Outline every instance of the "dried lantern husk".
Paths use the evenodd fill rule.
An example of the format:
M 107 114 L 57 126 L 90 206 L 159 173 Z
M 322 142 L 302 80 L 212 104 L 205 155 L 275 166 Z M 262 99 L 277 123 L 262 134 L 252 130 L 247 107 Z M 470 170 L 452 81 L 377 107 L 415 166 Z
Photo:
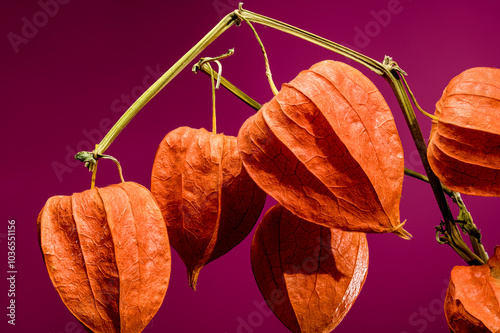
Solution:
M 211 133 L 203 129 L 194 129 L 187 127 L 180 127 L 168 133 L 162 141 L 157 151 L 152 172 L 151 192 L 156 199 L 166 222 L 171 243 L 187 266 L 189 284 L 195 289 L 199 272 L 202 267 L 226 253 L 242 241 L 252 230 L 264 206 L 266 195 L 252 180 L 244 169 L 237 149 L 235 137 Z
M 489 259 L 487 264 L 478 266 L 457 266 L 452 269 L 451 275 L 444 306 L 447 320 L 451 332 L 464 333 L 471 332 L 497 333 L 500 332 L 500 246 L 496 246 L 494 255 Z
M 296 215 L 311 222 L 344 230 L 380 233 L 393 232 L 404 238 L 410 237 L 400 222 L 399 205 L 401 196 L 404 173 L 403 151 L 392 114 L 383 97 L 372 82 L 357 70 L 341 62 L 323 61 L 303 71 L 291 82 L 283 85 L 279 93 L 244 123 L 238 135 L 238 145 L 245 168 L 257 184 L 282 205 Z
M 106 333 L 119 332 L 126 333 L 141 332 L 151 320 L 162 304 L 169 282 L 171 266 L 171 256 L 168 235 L 162 215 L 151 193 L 141 185 L 131 182 L 125 182 L 102 188 L 95 188 L 68 196 L 56 196 L 49 198 L 39 215 L 37 223 L 39 240 L 43 256 L 51 281 L 68 309 L 89 331 Z
M 443 183 L 452 190 L 466 194 L 481 196 L 500 196 L 500 69 L 479 67 L 466 70 L 451 80 L 436 105 L 435 116 L 440 120 L 433 120 L 428 148 L 428 160 L 434 172 Z
M 358 296 L 366 278 L 368 267 L 368 247 L 365 233 L 348 232 L 315 224 L 297 217 L 278 204 L 271 208 L 258 226 L 253 238 L 251 250 L 251 260 L 253 272 L 259 288 L 269 307 L 283 324 L 293 332 L 329 332 L 335 328 L 345 316 Z

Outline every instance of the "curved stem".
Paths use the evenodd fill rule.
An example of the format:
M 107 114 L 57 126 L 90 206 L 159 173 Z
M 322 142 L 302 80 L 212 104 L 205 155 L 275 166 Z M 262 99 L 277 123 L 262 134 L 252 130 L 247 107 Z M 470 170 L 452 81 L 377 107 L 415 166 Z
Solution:
M 85 163 L 84 166 L 94 173 L 93 179 L 92 181 L 91 188 L 94 188 L 95 184 L 95 174 L 97 166 L 98 161 L 100 158 L 109 159 L 113 161 L 117 166 L 121 182 L 125 182 L 121 166 L 118 160 L 112 156 L 98 153 L 97 148 L 93 151 L 81 151 L 75 155 L 75 159 Z
M 407 82 L 403 75 L 401 78 L 402 79 L 407 91 L 409 93 L 413 103 L 422 114 L 433 120 L 437 121 L 439 120 L 438 117 L 427 112 L 421 108 L 416 99 Z
M 264 56 L 266 71 L 266 75 L 273 94 L 274 96 L 278 94 L 278 90 L 276 87 L 272 78 L 272 74 L 271 72 L 268 58 L 267 53 L 263 44 L 257 32 L 251 23 L 246 17 L 242 16 L 240 16 L 238 11 L 235 13 L 239 16 L 238 17 L 245 21 L 249 26 L 253 32 L 260 46 Z M 241 2 L 240 4 L 240 11 L 241 9 Z
M 397 70 L 391 70 L 388 74 L 384 76 L 391 86 L 396 95 L 397 100 L 400 105 L 413 138 L 433 192 L 443 217 L 446 231 L 450 236 L 450 240 L 449 245 L 470 265 L 484 264 L 480 257 L 470 250 L 464 241 L 455 223 L 452 213 L 444 195 L 441 183 L 430 167 L 427 157 L 427 147 L 414 112 L 409 99 L 405 92 L 404 86 L 400 79 L 400 75 Z
M 234 54 L 234 49 L 229 49 L 227 53 L 216 57 L 209 57 L 201 58 L 198 63 L 193 66 L 192 71 L 196 73 L 200 68 L 204 65 L 208 67 L 208 71 L 210 74 L 211 79 L 212 95 L 212 133 L 216 135 L 216 92 L 215 90 L 219 88 L 220 84 L 220 80 L 222 71 L 222 66 L 219 60 L 223 59 L 230 56 Z M 215 73 L 212 69 L 210 63 L 211 61 L 215 62 L 218 66 L 219 71 L 216 78 Z
M 383 75 L 383 71 L 379 62 L 360 53 L 352 50 L 342 45 L 338 44 L 319 36 L 293 26 L 277 20 L 243 9 L 240 3 L 240 7 L 238 11 L 239 16 L 248 20 L 248 21 L 264 25 L 298 37 L 307 41 L 325 48 L 342 55 L 364 65 L 379 75 Z

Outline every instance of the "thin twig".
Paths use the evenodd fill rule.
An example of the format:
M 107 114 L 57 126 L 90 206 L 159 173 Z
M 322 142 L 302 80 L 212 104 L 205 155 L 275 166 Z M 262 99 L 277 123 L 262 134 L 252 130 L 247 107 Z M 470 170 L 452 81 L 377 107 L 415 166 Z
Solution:
M 255 110 L 259 110 L 261 108 L 261 104 L 260 104 L 231 83 L 226 79 L 211 69 L 207 64 L 204 64 L 198 69 L 202 72 L 208 75 L 213 75 L 216 79 L 220 81 L 221 85 L 233 94 Z
M 99 144 L 98 153 L 103 154 L 123 129 L 147 103 L 171 81 L 181 71 L 210 44 L 232 26 L 240 22 L 234 13 L 229 13 L 210 31 L 153 84 L 136 100 L 115 124 L 102 140 Z
M 93 151 L 81 151 L 75 155 L 75 159 L 80 160 L 78 161 L 84 162 L 85 167 L 87 167 L 90 171 L 95 172 L 97 163 L 99 159 L 103 158 L 112 160 L 117 166 L 121 182 L 125 182 L 121 166 L 118 160 L 112 156 L 98 153 L 96 149 Z
M 407 175 L 412 177 L 423 181 L 429 183 L 429 181 L 428 177 L 417 172 L 412 170 L 405 167 L 404 169 L 404 173 Z M 446 185 L 441 184 L 443 190 L 449 197 L 453 197 L 453 191 L 452 191 L 445 186 Z
M 416 99 L 407 82 L 404 76 L 405 75 L 401 75 L 401 78 L 414 104 L 421 113 L 433 120 L 438 121 L 439 121 L 439 118 L 438 117 L 427 112 L 421 108 Z
M 260 46 L 264 56 L 266 71 L 266 75 L 272 91 L 273 95 L 277 95 L 279 91 L 276 87 L 272 78 L 272 74 L 271 72 L 268 58 L 267 53 L 263 44 L 257 32 L 251 23 L 248 19 L 242 16 L 239 16 L 239 18 L 245 21 L 249 26 L 253 32 Z M 241 8 L 241 2 L 240 4 L 240 10 Z
M 96 144 L 95 147 L 93 154 L 94 159 L 96 160 L 95 164 L 93 164 L 92 169 L 92 174 L 91 185 L 91 189 L 95 188 L 96 176 L 97 169 L 98 163 L 98 159 L 97 152 L 98 144 Z
M 220 84 L 220 80 L 222 71 L 222 66 L 219 60 L 226 58 L 234 54 L 234 48 L 229 49 L 227 53 L 216 57 L 205 57 L 200 59 L 198 63 L 193 66 L 192 71 L 196 73 L 201 67 L 206 66 L 208 67 L 208 72 L 210 73 L 212 90 L 212 133 L 215 134 L 217 133 L 216 128 L 216 95 L 215 90 L 219 88 Z M 218 70 L 217 77 L 215 77 L 215 73 L 211 67 L 210 62 L 215 62 L 218 66 Z

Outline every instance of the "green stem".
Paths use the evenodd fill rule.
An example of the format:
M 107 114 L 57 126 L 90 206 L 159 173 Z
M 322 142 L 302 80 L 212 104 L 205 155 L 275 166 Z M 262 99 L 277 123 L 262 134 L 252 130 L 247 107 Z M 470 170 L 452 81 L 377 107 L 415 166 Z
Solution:
M 429 183 L 429 181 L 428 177 L 417 172 L 412 170 L 405 167 L 404 171 L 405 175 L 421 180 L 427 183 Z M 454 196 L 453 195 L 453 192 L 444 185 L 442 185 L 442 190 L 450 197 Z
M 221 74 L 222 70 L 222 66 L 219 60 L 226 58 L 234 54 L 234 49 L 229 49 L 227 53 L 216 57 L 205 57 L 200 59 L 198 63 L 193 66 L 192 71 L 196 73 L 200 67 L 205 66 L 209 69 L 206 70 L 210 73 L 212 90 L 212 133 L 215 134 L 217 133 L 216 128 L 216 92 L 215 90 L 219 88 Z M 214 72 L 211 67 L 210 62 L 215 62 L 218 66 L 219 70 L 216 78 Z
M 468 211 L 461 197 L 460 193 L 454 191 L 452 196 L 453 200 L 458 206 L 460 210 L 457 220 L 463 231 L 468 234 L 474 251 L 485 263 L 488 261 L 488 255 L 483 246 L 481 242 L 481 235 L 479 231 L 474 223 L 471 215 Z
M 244 16 L 240 16 L 238 10 L 236 13 L 240 19 L 244 20 L 246 22 L 253 32 L 262 50 L 265 62 L 266 71 L 266 75 L 268 79 L 269 84 L 272 91 L 273 95 L 277 95 L 279 91 L 276 87 L 272 78 L 272 74 L 271 72 L 268 58 L 267 53 L 263 44 L 257 32 L 249 20 Z M 240 12 L 241 10 L 241 4 L 240 2 Z
M 89 170 L 93 172 L 91 188 L 94 188 L 95 184 L 95 175 L 97 167 L 98 160 L 102 158 L 112 160 L 117 166 L 121 182 L 125 182 L 121 166 L 118 160 L 112 156 L 99 153 L 96 152 L 96 148 L 93 152 L 86 151 L 82 151 L 76 154 L 75 159 L 85 163 L 84 164 Z
M 204 64 L 198 69 L 209 76 L 213 75 L 216 80 L 220 80 L 220 84 L 233 94 L 255 110 L 258 111 L 261 107 L 261 105 L 230 82 L 223 77 L 219 77 L 218 73 L 214 71 L 206 64 Z
M 484 264 L 480 257 L 470 250 L 464 241 L 456 225 L 451 211 L 443 191 L 441 183 L 430 167 L 427 157 L 427 147 L 421 131 L 418 122 L 403 84 L 401 80 L 399 68 L 391 59 L 386 58 L 384 62 L 388 69 L 393 68 L 384 74 L 384 77 L 389 83 L 394 92 L 402 110 L 406 121 L 420 157 L 436 200 L 439 207 L 445 223 L 445 230 L 450 236 L 450 246 L 470 265 Z
M 368 57 L 358 52 L 352 50 L 342 45 L 333 42 L 326 39 L 293 26 L 277 20 L 255 13 L 242 9 L 241 4 L 237 15 L 251 22 L 261 24 L 295 36 L 335 52 L 355 61 L 367 67 L 379 75 L 383 75 L 384 71 L 380 67 L 381 64 L 375 60 Z
M 99 144 L 97 153 L 103 153 L 115 139 L 123 129 L 144 106 L 181 71 L 211 43 L 224 32 L 233 25 L 239 22 L 239 20 L 233 12 L 227 15 L 209 32 L 194 46 L 183 56 L 165 73 L 138 98 L 129 108 L 115 124 L 102 140 Z

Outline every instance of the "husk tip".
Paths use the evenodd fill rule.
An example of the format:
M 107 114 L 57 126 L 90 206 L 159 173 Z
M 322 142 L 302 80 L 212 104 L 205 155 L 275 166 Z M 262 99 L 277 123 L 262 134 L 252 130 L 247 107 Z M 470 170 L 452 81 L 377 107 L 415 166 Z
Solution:
M 403 228 L 403 227 L 406 222 L 406 220 L 405 220 L 393 229 L 391 232 L 406 240 L 410 240 L 412 237 L 412 235 L 407 231 Z
M 201 267 L 197 267 L 191 270 L 188 269 L 188 278 L 190 287 L 194 290 L 192 291 L 196 291 L 196 287 L 199 274 Z

